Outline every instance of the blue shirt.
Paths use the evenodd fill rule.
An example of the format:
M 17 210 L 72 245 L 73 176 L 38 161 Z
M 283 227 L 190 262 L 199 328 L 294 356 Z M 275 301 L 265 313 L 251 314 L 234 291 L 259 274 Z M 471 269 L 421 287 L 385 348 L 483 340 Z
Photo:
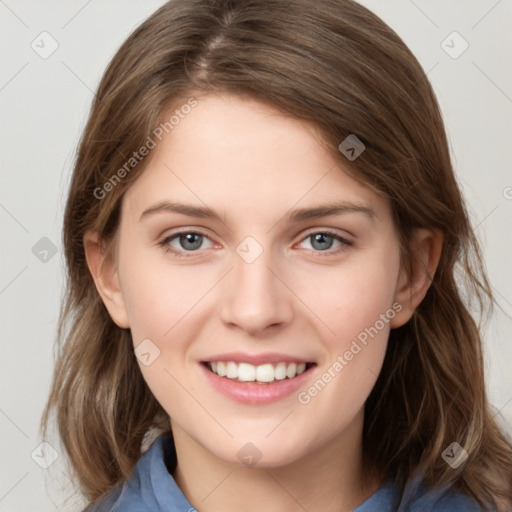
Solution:
M 88 508 L 85 512 L 198 512 L 192 506 L 177 485 L 170 472 L 176 466 L 176 455 L 173 441 L 171 437 L 163 435 L 155 440 L 146 453 L 140 457 L 129 480 L 115 488 L 101 500 L 93 506 Z M 398 490 L 392 482 L 387 482 L 364 502 L 353 510 L 353 512 L 475 512 L 481 511 L 477 504 L 466 495 L 451 491 L 442 493 L 426 492 L 421 486 L 415 492 L 411 500 L 410 508 L 401 505 L 397 507 Z

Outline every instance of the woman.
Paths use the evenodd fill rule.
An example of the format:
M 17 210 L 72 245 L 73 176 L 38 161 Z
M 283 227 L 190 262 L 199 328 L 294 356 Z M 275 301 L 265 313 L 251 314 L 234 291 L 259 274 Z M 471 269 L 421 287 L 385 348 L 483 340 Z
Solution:
M 391 29 L 365 8 L 349 0 L 169 1 L 131 34 L 110 63 L 100 84 L 78 151 L 64 221 L 64 242 L 68 271 L 68 293 L 62 312 L 60 334 L 64 340 L 42 426 L 46 427 L 51 409 L 56 409 L 60 434 L 86 499 L 97 510 L 252 510 L 466 510 L 511 508 L 512 445 L 492 419 L 485 392 L 480 333 L 457 284 L 456 264 L 464 270 L 466 293 L 483 306 L 492 296 L 479 251 L 452 168 L 443 123 L 432 88 L 414 56 Z M 162 434 L 149 446 L 140 447 L 153 426 Z

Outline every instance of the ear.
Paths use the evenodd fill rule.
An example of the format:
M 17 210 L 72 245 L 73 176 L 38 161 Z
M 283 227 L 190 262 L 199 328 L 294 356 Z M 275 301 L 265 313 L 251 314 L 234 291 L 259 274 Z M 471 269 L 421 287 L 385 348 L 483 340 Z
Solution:
M 105 251 L 97 232 L 88 231 L 83 238 L 83 243 L 88 267 L 94 280 L 97 290 L 103 301 L 113 321 L 121 328 L 129 328 L 129 321 L 126 307 L 120 285 L 114 256 L 111 251 Z
M 411 276 L 407 275 L 407 271 L 404 267 L 400 271 L 395 294 L 395 302 L 397 302 L 403 307 L 395 316 L 390 323 L 391 328 L 400 327 L 410 320 L 415 310 L 424 298 L 431 284 L 440 259 L 443 242 L 443 237 L 441 231 L 437 230 L 422 229 L 416 230 L 411 241 L 412 261 Z

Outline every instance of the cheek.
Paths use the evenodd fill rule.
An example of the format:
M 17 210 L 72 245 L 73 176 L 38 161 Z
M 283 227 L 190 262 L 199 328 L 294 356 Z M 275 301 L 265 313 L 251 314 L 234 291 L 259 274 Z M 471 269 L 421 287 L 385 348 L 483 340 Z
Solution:
M 202 298 L 215 282 L 215 278 L 209 269 L 177 264 L 171 264 L 166 258 L 164 250 L 159 248 L 153 248 L 146 250 L 132 251 L 121 267 L 124 296 L 130 322 L 130 326 L 135 344 L 146 338 L 162 341 L 171 336 L 174 328 L 187 319 L 187 315 L 198 305 Z
M 304 280 L 301 290 L 305 303 L 312 304 L 311 310 L 320 312 L 322 339 L 326 355 L 317 379 L 311 388 L 303 390 L 304 394 L 299 397 L 299 402 L 306 405 L 313 401 L 318 410 L 325 408 L 325 414 L 330 414 L 334 422 L 341 422 L 360 408 L 371 391 L 380 372 L 385 355 L 390 328 L 390 323 L 396 313 L 396 307 L 393 307 L 398 263 L 398 254 L 390 254 L 386 257 L 379 257 L 355 260 L 353 264 L 341 267 L 336 271 L 317 273 L 314 287 L 307 287 Z M 333 403 L 345 405 L 344 407 L 332 408 Z
M 398 270 L 398 256 L 393 254 L 388 255 L 380 253 L 380 257 L 355 258 L 348 264 L 316 271 L 313 284 L 308 276 L 300 277 L 297 293 L 318 317 L 328 329 L 322 330 L 327 333 L 325 339 L 340 349 L 367 329 L 375 325 L 380 319 L 382 314 L 394 315 L 392 308 L 395 292 L 396 278 Z M 378 323 L 379 330 L 389 330 L 389 322 L 386 321 L 385 329 Z

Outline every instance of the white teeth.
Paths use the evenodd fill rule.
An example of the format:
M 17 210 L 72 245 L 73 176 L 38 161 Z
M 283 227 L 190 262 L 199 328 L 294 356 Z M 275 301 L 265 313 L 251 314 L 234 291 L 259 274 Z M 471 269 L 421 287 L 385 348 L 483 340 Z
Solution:
M 233 362 L 227 362 L 226 367 L 226 377 L 231 378 L 237 378 L 238 374 L 238 369 L 237 365 Z
M 220 362 L 217 362 L 217 374 L 222 377 L 226 376 L 226 373 L 225 364 L 226 363 L 218 361 Z
M 286 374 L 288 378 L 293 378 L 297 374 L 296 369 L 297 371 L 297 367 L 296 363 L 290 363 L 287 368 Z
M 282 380 L 286 378 L 286 371 L 287 367 L 286 363 L 282 362 L 278 363 L 274 371 L 274 376 L 276 380 Z
M 254 381 L 256 377 L 256 368 L 252 365 L 245 363 L 241 363 L 237 365 L 234 362 L 235 366 L 239 366 L 238 367 L 237 376 L 232 378 L 237 378 L 241 381 Z
M 256 368 L 256 380 L 260 381 L 261 382 L 270 382 L 274 381 L 274 369 L 272 365 L 273 364 L 263 364 L 265 365 L 261 365 Z
M 278 380 L 283 380 L 287 378 L 291 379 L 303 373 L 306 369 L 306 363 L 291 363 L 281 362 L 275 365 L 268 363 L 257 366 L 247 363 L 236 363 L 232 361 L 223 362 L 223 361 L 209 363 L 210 369 L 220 377 L 226 377 L 232 379 L 237 379 L 242 382 L 250 382 L 254 381 L 268 383 Z

